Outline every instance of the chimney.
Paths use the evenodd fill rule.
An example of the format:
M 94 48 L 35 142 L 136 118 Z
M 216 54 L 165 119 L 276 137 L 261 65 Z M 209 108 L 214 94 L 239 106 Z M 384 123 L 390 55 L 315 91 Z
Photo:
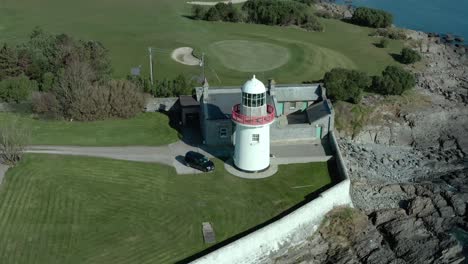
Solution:
M 276 83 L 274 79 L 269 79 L 268 82 L 268 92 L 270 95 L 271 96 L 275 95 L 275 87 Z
M 203 98 L 206 99 L 208 98 L 209 94 L 209 84 L 206 78 L 205 78 L 203 82 Z

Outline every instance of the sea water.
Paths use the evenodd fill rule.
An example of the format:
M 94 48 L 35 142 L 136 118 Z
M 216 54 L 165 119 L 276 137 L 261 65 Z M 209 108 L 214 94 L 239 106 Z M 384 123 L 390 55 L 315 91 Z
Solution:
M 354 6 L 363 6 L 385 10 L 393 14 L 394 18 L 394 24 L 397 26 L 426 32 L 430 32 L 442 34 L 449 34 L 462 36 L 468 44 L 468 0 L 352 0 L 351 4 Z M 345 0 L 337 0 L 336 3 L 343 4 Z

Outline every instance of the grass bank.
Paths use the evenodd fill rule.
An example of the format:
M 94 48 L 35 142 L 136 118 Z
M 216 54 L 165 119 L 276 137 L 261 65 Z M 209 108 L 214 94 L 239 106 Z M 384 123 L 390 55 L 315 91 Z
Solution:
M 29 114 L 18 115 L 11 113 L 0 113 L 0 123 L 16 118 L 31 131 L 31 144 L 36 145 L 65 145 L 88 146 L 121 146 L 138 145 L 155 146 L 169 144 L 178 140 L 178 132 L 169 126 L 169 117 L 160 113 L 143 113 L 133 118 L 127 119 L 120 119 L 90 122 L 77 122 L 46 120 L 40 120 L 32 118 Z
M 155 164 L 131 162 L 94 158 L 28 154 L 18 166 L 10 170 L 0 188 L 0 263 L 113 263 L 173 263 L 205 248 L 201 231 L 201 222 L 212 221 L 219 242 L 269 219 L 302 200 L 304 196 L 329 183 L 330 179 L 326 163 L 295 164 L 280 166 L 277 174 L 267 179 L 249 180 L 234 177 L 225 172 L 220 161 L 216 161 L 217 169 L 214 173 L 195 175 L 177 175 L 172 167 Z M 296 186 L 308 186 L 301 188 L 292 188 Z

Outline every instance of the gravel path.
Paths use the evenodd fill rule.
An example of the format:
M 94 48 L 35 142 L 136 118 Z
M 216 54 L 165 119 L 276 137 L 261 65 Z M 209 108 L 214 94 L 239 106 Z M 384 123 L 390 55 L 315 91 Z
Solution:
M 0 184 L 1 184 L 5 175 L 5 174 L 9 168 L 9 166 L 5 165 L 0 163 Z

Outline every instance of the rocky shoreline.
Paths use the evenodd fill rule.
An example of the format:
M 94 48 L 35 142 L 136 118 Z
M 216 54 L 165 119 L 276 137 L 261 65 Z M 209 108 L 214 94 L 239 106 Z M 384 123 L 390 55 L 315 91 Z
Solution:
M 375 95 L 364 97 L 363 104 L 374 109 L 371 116 L 374 121 L 364 127 L 359 133 L 352 136 L 342 135 L 340 143 L 352 184 L 351 191 L 357 219 L 340 225 L 349 225 L 353 231 L 344 235 L 326 231 L 329 219 L 316 234 L 298 246 L 274 253 L 271 257 L 273 263 L 467 263 L 468 246 L 460 244 L 450 232 L 455 228 L 468 229 L 468 56 L 458 48 L 421 32 L 406 30 L 410 43 L 419 43 L 414 48 L 422 53 L 424 65 L 407 67 L 417 76 L 417 85 L 413 99 L 421 101 L 396 102 L 386 103 L 382 96 Z M 342 10 L 331 8 L 337 12 L 342 14 Z

